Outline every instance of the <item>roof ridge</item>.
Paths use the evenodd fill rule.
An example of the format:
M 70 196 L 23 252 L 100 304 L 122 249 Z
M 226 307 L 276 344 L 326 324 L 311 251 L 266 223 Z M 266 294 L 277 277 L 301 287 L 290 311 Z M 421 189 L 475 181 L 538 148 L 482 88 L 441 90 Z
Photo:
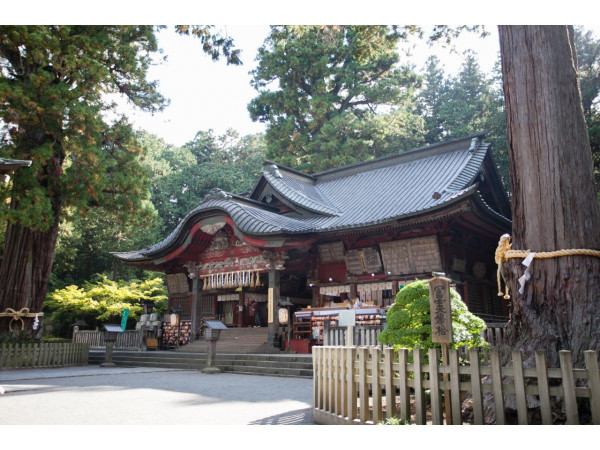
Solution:
M 426 145 L 418 148 L 396 153 L 365 161 L 355 163 L 337 168 L 329 169 L 325 171 L 314 174 L 313 177 L 318 181 L 324 177 L 332 179 L 328 176 L 353 170 L 363 166 L 375 166 L 373 169 L 382 164 L 395 159 L 401 160 L 405 159 L 409 160 L 415 157 L 419 159 L 429 156 L 436 156 L 434 154 L 454 151 L 450 148 L 461 142 L 470 141 L 474 138 L 478 138 L 481 142 L 487 133 L 487 131 L 477 133 L 449 141 L 447 141 Z

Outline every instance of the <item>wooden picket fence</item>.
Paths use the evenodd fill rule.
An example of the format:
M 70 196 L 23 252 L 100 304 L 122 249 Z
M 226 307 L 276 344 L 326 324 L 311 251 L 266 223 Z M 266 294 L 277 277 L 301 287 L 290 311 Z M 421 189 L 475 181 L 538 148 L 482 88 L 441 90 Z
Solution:
M 141 330 L 126 330 L 121 333 L 118 333 L 114 348 L 121 350 L 139 350 L 143 340 L 143 336 Z M 92 348 L 105 348 L 104 331 L 85 330 L 81 330 L 74 333 L 72 343 L 83 343 L 88 344 Z
M 410 363 L 408 350 L 402 348 L 396 353 L 393 348 L 328 346 L 324 347 L 313 347 L 314 395 L 313 419 L 320 424 L 377 424 L 389 418 L 398 418 L 408 424 L 463 424 L 462 405 L 467 398 L 472 405 L 472 424 L 484 424 L 483 395 L 492 395 L 496 424 L 506 424 L 505 399 L 514 400 L 519 424 L 528 424 L 528 397 L 533 396 L 539 403 L 542 424 L 552 424 L 551 399 L 563 401 L 568 424 L 579 424 L 578 402 L 589 402 L 592 424 L 600 424 L 600 372 L 598 364 L 598 351 L 585 351 L 586 369 L 573 369 L 571 352 L 560 351 L 560 368 L 547 368 L 545 352 L 535 352 L 536 368 L 523 368 L 522 353 L 513 350 L 511 367 L 501 367 L 498 350 L 494 348 L 489 353 L 489 364 L 482 364 L 479 349 L 470 349 L 470 363 L 459 362 L 459 352 L 450 348 L 448 364 L 440 364 L 439 349 L 431 349 L 428 354 L 430 364 L 425 364 L 423 350 L 415 349 Z
M 8 344 L 4 343 L 0 348 L 0 369 L 41 368 L 83 365 L 87 365 L 89 360 L 89 344 L 61 343 L 50 343 Z

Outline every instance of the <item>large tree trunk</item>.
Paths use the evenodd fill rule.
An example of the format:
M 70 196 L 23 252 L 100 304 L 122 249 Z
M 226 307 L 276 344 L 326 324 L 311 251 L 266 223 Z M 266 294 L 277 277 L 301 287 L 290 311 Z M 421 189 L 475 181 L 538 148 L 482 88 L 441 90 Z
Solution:
M 590 146 L 578 87 L 576 58 L 572 28 L 565 26 L 500 26 L 499 31 L 508 134 L 513 224 L 512 230 L 513 248 L 536 252 L 566 249 L 587 249 L 600 250 L 600 206 L 595 194 Z M 511 316 L 507 334 L 511 346 L 524 350 L 531 359 L 533 350 L 546 350 L 549 362 L 555 366 L 558 361 L 558 351 L 562 349 L 572 350 L 575 365 L 582 365 L 584 349 L 600 349 L 600 258 L 588 256 L 569 256 L 549 259 L 533 259 L 531 277 L 521 295 L 517 280 L 525 271 L 520 259 L 512 259 L 503 265 L 511 291 Z
M 7 223 L 5 245 L 0 266 L 0 311 L 11 308 L 17 311 L 27 307 L 31 313 L 41 312 L 46 293 L 46 289 L 52 266 L 58 234 L 58 226 L 62 202 L 58 199 L 53 199 L 54 221 L 47 231 L 36 231 L 21 225 Z M 0 319 L 0 332 L 7 331 L 9 327 L 9 319 Z M 25 320 L 27 328 L 31 328 L 32 320 Z

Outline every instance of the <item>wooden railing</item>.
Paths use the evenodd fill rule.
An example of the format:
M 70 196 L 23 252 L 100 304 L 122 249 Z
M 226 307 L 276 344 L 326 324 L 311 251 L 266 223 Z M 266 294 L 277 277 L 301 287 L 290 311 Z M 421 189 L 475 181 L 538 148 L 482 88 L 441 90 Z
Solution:
M 114 349 L 122 349 L 137 350 L 141 347 L 143 336 L 141 330 L 126 330 L 118 334 Z M 105 348 L 104 333 L 101 331 L 85 330 L 74 332 L 73 343 L 83 343 L 87 344 L 92 348 Z
M 340 326 L 331 327 L 326 324 L 323 335 L 323 346 L 343 346 L 348 345 L 347 338 L 348 338 L 347 333 L 348 327 L 352 334 L 352 345 L 359 346 L 374 346 L 379 345 L 377 338 L 384 329 L 385 325 L 350 326 L 352 327 Z
M 353 338 L 352 345 L 359 346 L 371 346 L 380 345 L 377 338 L 381 332 L 385 329 L 385 325 L 374 325 L 370 326 L 356 326 L 352 327 Z M 326 322 L 323 337 L 323 346 L 343 346 L 348 345 L 347 338 L 347 326 L 329 326 Z M 503 344 L 504 340 L 506 323 L 487 323 L 487 328 L 482 334 L 483 339 L 492 346 L 499 346 Z
M 89 357 L 89 344 L 63 343 L 43 343 L 41 344 L 3 344 L 0 348 L 0 369 L 39 368 L 83 365 L 87 365 Z
M 551 399 L 564 402 L 567 424 L 579 424 L 578 402 L 588 402 L 592 424 L 600 424 L 600 374 L 597 351 L 585 351 L 586 369 L 576 369 L 572 367 L 570 351 L 560 351 L 560 368 L 547 368 L 545 352 L 535 352 L 536 368 L 523 368 L 521 352 L 513 351 L 511 367 L 501 367 L 497 348 L 489 352 L 489 365 L 480 364 L 480 352 L 476 349 L 470 349 L 470 363 L 460 365 L 458 351 L 450 348 L 448 364 L 439 364 L 439 350 L 431 349 L 428 354 L 429 363 L 425 364 L 422 349 L 413 350 L 413 363 L 409 359 L 409 351 L 402 348 L 397 354 L 393 348 L 365 347 L 313 347 L 314 383 L 314 400 L 313 419 L 320 424 L 376 424 L 388 418 L 398 418 L 407 423 L 424 424 L 463 423 L 462 401 L 469 398 L 472 405 L 472 419 L 466 423 L 484 424 L 483 399 L 485 395 L 493 397 L 496 424 L 506 424 L 505 402 L 508 397 L 515 404 L 518 424 L 528 424 L 528 405 L 526 396 L 534 396 L 539 407 L 542 424 L 552 424 Z

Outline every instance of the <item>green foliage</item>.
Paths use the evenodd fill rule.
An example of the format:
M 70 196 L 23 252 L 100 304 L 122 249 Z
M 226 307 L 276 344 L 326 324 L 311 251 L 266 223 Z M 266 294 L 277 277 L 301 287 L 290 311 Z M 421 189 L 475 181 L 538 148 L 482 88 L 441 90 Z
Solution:
M 266 137 L 269 158 L 296 169 L 315 172 L 412 148 L 422 143 L 422 121 L 415 112 L 414 91 L 421 82 L 411 69 L 398 66 L 397 42 L 407 34 L 417 31 L 409 27 L 401 34 L 397 28 L 384 26 L 279 26 L 271 28 L 271 33 L 259 51 L 257 68 L 252 71 L 252 85 L 260 93 L 248 106 L 252 120 L 268 123 Z
M 600 40 L 596 39 L 591 31 L 587 31 L 582 27 L 575 27 L 575 40 L 577 52 L 578 73 L 584 113 L 588 129 L 594 167 L 595 185 L 600 200 Z
M 264 139 L 262 135 L 252 135 L 241 137 L 233 129 L 220 136 L 216 136 L 210 131 L 199 131 L 194 139 L 180 148 L 167 145 L 159 139 L 146 133 L 141 134 L 142 145 L 148 150 L 147 166 L 154 173 L 151 188 L 151 200 L 162 222 L 161 235 L 166 234 L 173 230 L 188 213 L 199 205 L 212 188 L 217 187 L 232 193 L 241 193 L 252 188 L 261 169 L 265 151 Z
M 422 280 L 418 280 L 402 288 L 398 293 L 394 303 L 387 312 L 387 328 L 380 334 L 378 341 L 384 344 L 393 344 L 395 348 L 406 348 L 410 349 L 421 348 L 426 355 L 430 348 L 441 346 L 437 343 L 433 343 L 431 339 L 431 322 L 429 296 L 429 286 L 427 282 Z M 453 331 L 453 342 L 450 346 L 454 348 L 465 346 L 469 348 L 476 347 L 487 347 L 488 345 L 481 337 L 481 332 L 486 329 L 484 321 L 468 311 L 468 309 L 455 290 L 450 289 Z
M 49 320 L 59 330 L 57 334 L 65 336 L 68 331 L 68 327 L 77 319 L 85 320 L 88 325 L 92 327 L 98 326 L 102 323 L 120 323 L 122 312 L 125 308 L 130 309 L 128 324 L 136 322 L 143 311 L 142 301 L 155 301 L 154 311 L 161 315 L 166 312 L 167 304 L 167 292 L 163 278 L 154 278 L 143 280 L 121 281 L 115 282 L 102 275 L 92 282 L 84 282 L 81 287 L 71 285 L 48 294 L 44 307 L 44 312 L 50 316 Z
M 485 74 L 481 70 L 475 54 L 471 52 L 466 52 L 460 72 L 454 78 L 446 76 L 438 58 L 434 56 L 429 58 L 424 69 L 424 87 L 418 94 L 420 115 L 425 119 L 426 141 L 430 144 L 454 139 L 487 130 L 486 141 L 491 143 L 499 174 L 502 178 L 507 189 L 509 188 L 507 143 L 506 138 L 506 126 L 500 68 L 498 64 L 492 74 Z
M 29 228 L 47 230 L 56 219 L 57 209 L 70 205 L 83 214 L 92 206 L 110 203 L 123 209 L 125 214 L 134 211 L 144 197 L 144 179 L 139 161 L 139 149 L 132 137 L 132 129 L 124 118 L 107 119 L 108 111 L 115 111 L 108 94 L 123 95 L 142 110 L 159 111 L 167 102 L 156 90 L 156 83 L 148 81 L 146 77 L 152 54 L 158 50 L 152 26 L 107 27 L 103 26 L 1 26 L 0 33 L 0 118 L 5 124 L 3 144 L 0 148 L 2 157 L 33 160 L 30 169 L 16 172 L 11 191 L 2 190 L 3 200 L 10 194 L 12 203 L 0 202 L 0 216 Z
M 379 422 L 378 425 L 410 425 L 410 423 L 402 419 L 401 419 L 394 417 L 390 417 L 392 418 L 387 418 L 383 421 Z

